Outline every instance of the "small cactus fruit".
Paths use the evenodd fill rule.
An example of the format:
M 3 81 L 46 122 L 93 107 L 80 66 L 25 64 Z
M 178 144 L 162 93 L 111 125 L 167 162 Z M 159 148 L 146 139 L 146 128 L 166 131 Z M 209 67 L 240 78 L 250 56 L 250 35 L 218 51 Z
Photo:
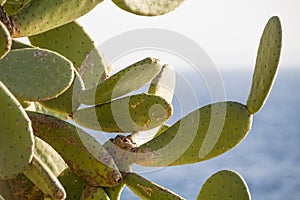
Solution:
M 73 64 L 75 68 L 79 71 L 81 76 L 85 83 L 87 88 L 94 86 L 96 86 L 88 83 L 94 81 L 96 85 L 101 78 L 102 77 L 107 75 L 106 69 L 103 60 L 96 49 L 94 42 L 92 40 L 82 27 L 75 21 L 50 30 L 37 35 L 32 36 L 28 37 L 32 45 L 42 48 L 48 49 L 56 52 L 64 56 L 70 60 Z M 92 78 L 86 76 L 89 71 L 95 76 Z
M 124 95 L 134 91 L 145 85 L 147 83 L 151 81 L 160 71 L 162 67 L 159 60 L 154 58 L 146 58 L 122 70 L 115 74 L 105 81 L 99 84 L 95 87 L 82 91 L 79 95 L 79 101 L 84 104 L 90 105 L 97 104 L 101 104 L 110 101 L 110 100 Z
M 223 170 L 218 172 L 213 175 L 206 181 L 202 187 L 197 199 L 198 200 L 230 200 L 228 199 L 237 200 L 250 200 L 251 198 L 247 185 L 241 176 L 236 172 L 231 171 L 227 170 Z
M 26 4 L 24 8 L 21 9 L 16 13 L 10 16 L 11 20 L 14 25 L 14 30 L 13 37 L 19 37 L 35 35 L 63 25 L 73 21 L 78 18 L 82 16 L 91 10 L 98 4 L 104 0 L 92 0 L 94 1 L 86 0 L 71 0 L 67 1 L 63 0 L 32 0 Z
M 84 189 L 88 184 L 84 179 L 78 176 L 69 168 L 67 168 L 58 178 L 63 185 L 66 191 L 68 200 L 76 200 L 80 199 L 82 193 Z
M 262 35 L 257 55 L 255 70 L 253 75 L 252 84 L 251 90 L 247 102 L 247 106 L 250 112 L 250 113 L 254 114 L 260 110 L 263 106 L 269 94 L 275 79 L 277 72 L 280 57 L 282 42 L 282 30 L 280 20 L 279 18 L 275 16 L 270 19 L 267 24 Z
M 74 72 L 72 63 L 65 58 L 56 53 L 42 49 L 37 49 L 28 48 L 24 49 L 11 50 L 4 58 L 0 60 L 0 79 L 19 100 L 26 101 L 33 101 L 48 100 L 56 97 L 61 94 L 70 87 L 74 77 Z
M 13 178 L 18 174 L 23 172 L 28 166 L 32 159 L 34 146 L 34 141 L 33 134 L 30 121 L 26 113 L 20 104 L 16 99 L 5 86 L 0 80 L 0 106 L 1 110 L 0 119 L 0 130 L 1 134 L 0 143 L 1 150 L 0 151 L 0 179 L 9 179 Z
M 126 11 L 137 15 L 148 16 L 153 16 L 162 15 L 171 11 L 172 11 L 181 5 L 184 1 L 185 0 L 171 0 L 173 1 L 167 0 L 142 0 L 138 1 L 126 0 L 112 0 L 117 6 Z
M 97 187 L 95 187 L 87 185 L 82 194 L 80 200 L 92 200 L 97 199 L 106 200 L 110 200 L 110 199 L 103 188 Z
M 247 134 L 250 131 L 252 123 L 252 117 L 246 107 L 246 106 L 236 102 L 219 102 L 201 108 L 189 114 L 177 122 L 172 126 L 155 138 L 139 147 L 137 156 L 136 163 L 145 166 L 167 166 L 189 164 L 202 161 L 216 157 L 226 152 L 236 146 Z
M 0 42 L 1 40 L 0 45 L 0 59 L 1 59 L 10 51 L 12 43 L 12 39 L 9 32 L 6 27 L 1 21 L 0 23 Z
M 165 101 L 165 100 L 158 96 L 144 93 L 122 98 L 103 104 L 92 107 L 80 109 L 75 112 L 73 116 L 74 121 L 80 125 L 90 129 L 107 132 L 122 132 L 122 133 L 139 131 L 148 130 L 154 128 L 163 124 L 172 114 L 172 106 Z
M 47 165 L 47 166 L 52 172 L 56 177 L 60 175 L 67 167 L 67 166 L 63 159 L 49 144 L 37 137 L 35 137 L 35 147 L 34 151 L 36 156 L 37 157 L 44 163 Z
M 44 192 L 42 193 L 49 195 L 55 199 L 61 200 L 66 199 L 66 193 L 63 187 L 57 178 L 44 162 L 42 162 L 38 157 L 34 155 L 32 161 L 29 166 L 28 166 L 24 172 L 25 175 L 37 186 Z
M 124 181 L 129 188 L 138 196 L 142 199 L 145 200 L 157 199 L 172 200 L 181 200 L 185 199 L 172 192 L 154 183 L 149 181 L 142 177 L 134 173 L 127 173 L 124 178 Z
M 116 166 L 112 158 L 109 154 L 100 144 L 96 146 L 97 145 L 90 146 L 91 150 L 85 144 L 88 140 L 90 143 L 97 144 L 92 140 L 96 140 L 83 131 L 68 123 L 54 117 L 32 112 L 28 112 L 29 117 L 31 118 L 34 134 L 52 146 L 62 157 L 70 168 L 79 176 L 85 179 L 90 185 L 95 186 L 111 187 L 119 183 L 121 179 L 121 175 Z

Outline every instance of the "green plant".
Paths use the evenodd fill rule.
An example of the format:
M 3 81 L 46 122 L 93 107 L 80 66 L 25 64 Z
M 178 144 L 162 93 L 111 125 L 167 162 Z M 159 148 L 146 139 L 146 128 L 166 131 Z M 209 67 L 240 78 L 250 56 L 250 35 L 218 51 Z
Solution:
M 246 105 L 236 102 L 221 102 L 208 105 L 192 112 L 171 126 L 164 124 L 172 115 L 172 101 L 175 84 L 175 72 L 169 65 L 162 65 L 158 59 L 146 58 L 111 76 L 107 67 L 90 38 L 79 24 L 74 20 L 90 11 L 103 0 L 8 0 L 1 1 L 0 18 L 0 134 L 0 199 L 94 199 L 119 199 L 125 184 L 142 199 L 184 199 L 176 194 L 135 174 L 131 169 L 134 163 L 145 166 L 164 166 L 181 165 L 199 162 L 216 157 L 230 150 L 240 143 L 251 129 L 253 114 L 259 111 L 265 102 L 272 86 L 277 70 L 280 55 L 282 35 L 281 25 L 278 17 L 272 17 L 266 26 L 260 42 L 251 90 Z M 236 172 L 225 170 L 212 175 L 203 186 L 197 199 L 233 199 L 248 200 L 250 196 L 246 183 Z M 137 4 L 133 1 L 114 1 L 122 9 L 140 15 L 159 15 L 169 12 L 181 4 L 183 0 L 169 1 L 141 1 Z M 102 145 L 77 125 L 94 130 L 121 134 Z M 138 144 L 139 134 L 152 128 L 158 132 L 154 138 L 142 144 Z M 122 97 L 140 88 L 150 82 L 149 92 Z M 23 44 L 13 38 L 28 36 L 32 45 Z M 90 105 L 86 108 L 79 107 L 81 104 Z M 175 138 L 180 139 L 178 143 L 171 142 Z M 72 125 L 68 120 L 73 120 Z

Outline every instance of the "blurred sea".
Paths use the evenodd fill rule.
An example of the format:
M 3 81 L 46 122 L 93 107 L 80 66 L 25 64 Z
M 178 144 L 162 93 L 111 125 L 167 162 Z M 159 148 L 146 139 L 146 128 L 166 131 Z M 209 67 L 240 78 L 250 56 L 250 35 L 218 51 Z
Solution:
M 169 189 L 189 200 L 195 200 L 200 189 L 205 180 L 211 175 L 216 172 L 223 169 L 230 169 L 239 172 L 245 179 L 249 187 L 253 200 L 296 200 L 300 198 L 300 68 L 291 68 L 285 69 L 281 66 L 274 86 L 267 102 L 262 110 L 254 116 L 253 126 L 251 131 L 244 141 L 235 148 L 221 156 L 211 160 L 195 164 L 182 166 L 159 168 L 143 168 L 135 165 L 134 170 L 144 177 Z M 252 76 L 252 71 L 240 70 L 227 70 L 221 72 L 226 93 L 226 99 L 245 103 L 250 89 Z M 205 89 L 205 83 L 199 83 L 202 81 L 190 78 L 191 86 L 198 91 L 197 96 L 200 107 L 210 103 L 209 93 Z M 127 200 L 138 199 L 127 187 L 122 194 L 122 200 Z M 171 124 L 180 118 L 180 112 L 175 109 Z M 177 94 L 185 90 L 179 85 L 177 86 Z M 181 100 L 181 104 L 189 104 L 188 97 L 183 103 Z M 183 116 L 188 113 L 182 113 Z

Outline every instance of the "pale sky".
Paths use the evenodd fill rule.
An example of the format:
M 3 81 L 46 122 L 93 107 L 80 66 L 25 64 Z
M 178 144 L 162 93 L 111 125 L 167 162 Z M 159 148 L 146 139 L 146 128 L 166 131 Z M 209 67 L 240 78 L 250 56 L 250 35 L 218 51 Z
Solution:
M 283 47 L 281 61 L 281 66 L 286 67 L 300 67 L 300 0 L 294 0 L 211 0 L 207 1 L 199 0 L 187 0 L 178 8 L 174 11 L 165 15 L 156 17 L 142 17 L 123 11 L 108 0 L 101 3 L 91 12 L 78 20 L 85 28 L 98 46 L 112 37 L 127 31 L 144 28 L 161 28 L 175 31 L 188 37 L 193 40 L 205 50 L 218 68 L 237 67 L 253 67 L 260 38 L 264 27 L 270 17 L 274 15 L 278 15 L 282 21 L 283 29 Z

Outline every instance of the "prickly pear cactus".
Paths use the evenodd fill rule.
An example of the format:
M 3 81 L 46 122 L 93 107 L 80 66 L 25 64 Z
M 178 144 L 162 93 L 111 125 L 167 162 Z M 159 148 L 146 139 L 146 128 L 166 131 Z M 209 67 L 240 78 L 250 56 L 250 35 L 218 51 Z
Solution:
M 0 0 L 0 160 L 0 199 L 10 200 L 95 199 L 104 199 L 119 200 L 124 187 L 128 186 L 140 199 L 183 199 L 182 197 L 167 189 L 140 176 L 132 171 L 134 163 L 149 167 L 183 165 L 211 159 L 225 153 L 240 143 L 251 129 L 253 115 L 261 109 L 266 100 L 275 79 L 281 49 L 282 33 L 279 17 L 271 18 L 265 29 L 260 42 L 251 90 L 246 105 L 238 102 L 217 102 L 195 110 L 174 124 L 166 125 L 167 120 L 172 116 L 172 104 L 176 83 L 176 70 L 169 65 L 161 63 L 158 59 L 149 57 L 139 61 L 110 76 L 108 68 L 92 39 L 76 19 L 90 11 L 104 0 Z M 227 169 L 212 175 L 203 186 L 198 196 L 200 200 L 223 199 L 250 200 L 250 195 L 246 184 L 240 175 Z M 144 0 L 140 1 L 120 0 L 112 0 L 116 5 L 122 9 L 135 14 L 148 16 L 161 15 L 171 11 L 178 7 L 185 0 Z M 99 134 L 106 133 L 120 133 L 116 137 L 108 139 L 102 144 L 83 129 L 93 129 Z M 25 44 L 13 38 L 29 37 L 30 44 Z M 133 92 L 150 84 L 148 91 L 137 94 Z M 143 135 L 151 132 L 150 136 L 143 140 Z
M 206 181 L 202 187 L 197 199 L 198 200 L 225 200 L 230 199 L 247 200 L 251 200 L 251 198 L 248 187 L 244 180 L 238 173 L 228 170 L 223 170 L 214 174 Z

